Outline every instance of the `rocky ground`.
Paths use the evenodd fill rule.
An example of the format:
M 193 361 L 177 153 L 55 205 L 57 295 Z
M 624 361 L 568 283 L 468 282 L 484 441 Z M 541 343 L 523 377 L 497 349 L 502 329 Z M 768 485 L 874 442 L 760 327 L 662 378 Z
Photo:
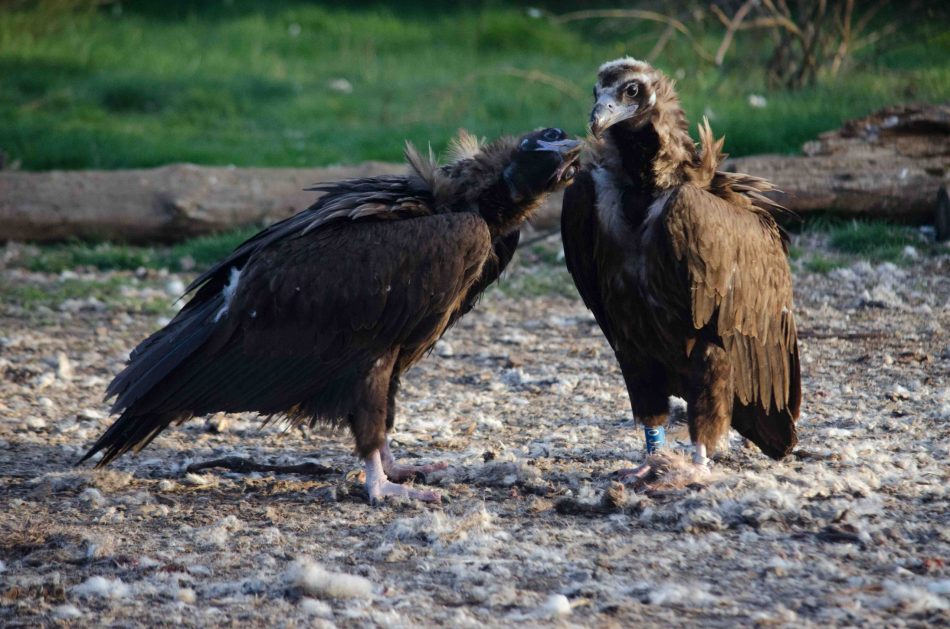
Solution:
M 716 457 L 712 474 L 684 487 L 673 467 L 650 492 L 612 485 L 611 472 L 642 462 L 642 432 L 632 424 L 619 372 L 590 314 L 565 286 L 563 271 L 540 263 L 515 269 L 504 290 L 493 290 L 404 381 L 394 445 L 397 454 L 450 462 L 450 468 L 427 479 L 445 495 L 441 507 L 397 502 L 378 509 L 367 505 L 348 434 L 263 427 L 252 415 L 196 420 L 162 434 L 148 449 L 99 472 L 73 464 L 110 422 L 101 394 L 132 346 L 170 314 L 165 305 L 188 278 L 151 271 L 46 275 L 26 272 L 10 262 L 21 253 L 9 246 L 0 273 L 4 302 L 0 309 L 0 624 L 7 626 L 63 625 L 422 626 L 589 625 L 593 626 L 744 625 L 941 625 L 950 620 L 950 255 L 927 257 L 902 266 L 855 261 L 828 273 L 796 272 L 805 397 L 799 448 L 778 464 L 732 440 Z M 184 470 L 190 463 L 236 454 L 271 463 L 317 461 L 340 470 L 325 477 Z

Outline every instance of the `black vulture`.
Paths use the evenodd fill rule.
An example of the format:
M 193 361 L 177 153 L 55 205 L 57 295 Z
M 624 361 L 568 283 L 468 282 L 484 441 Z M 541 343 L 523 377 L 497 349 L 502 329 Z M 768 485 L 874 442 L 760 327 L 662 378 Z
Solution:
M 548 193 L 572 180 L 581 143 L 567 138 L 562 130 L 549 128 L 483 145 L 463 132 L 455 142 L 455 160 L 442 167 L 407 144 L 408 175 L 357 179 L 315 186 L 325 193 L 313 206 L 256 234 L 200 276 L 186 290 L 192 296 L 173 320 L 133 349 L 127 366 L 106 389 L 119 416 L 82 459 L 103 451 L 101 466 L 131 449 L 140 450 L 172 423 L 215 412 L 253 411 L 304 425 L 320 421 L 349 425 L 366 470 L 366 486 L 371 502 L 392 495 L 439 502 L 439 494 L 394 483 L 429 468 L 397 465 L 389 449 L 387 434 L 393 427 L 400 376 L 427 353 L 450 326 L 473 307 L 480 293 L 500 276 L 519 242 L 519 228 Z
M 590 155 L 564 199 L 561 223 L 566 263 L 578 289 L 614 351 L 628 391 L 633 415 L 645 428 L 648 455 L 663 444 L 670 395 L 686 398 L 690 437 L 695 447 L 694 461 L 702 467 L 730 426 L 776 460 L 788 454 L 797 442 L 796 424 L 801 404 L 800 368 L 786 236 L 771 213 L 779 207 L 762 194 L 773 188 L 767 181 L 747 175 L 720 171 L 722 140 L 715 142 L 707 120 L 700 126 L 701 148 L 688 135 L 686 119 L 671 80 L 645 62 L 626 57 L 600 66 L 590 118 Z M 640 479 L 651 469 L 647 464 L 623 475 Z

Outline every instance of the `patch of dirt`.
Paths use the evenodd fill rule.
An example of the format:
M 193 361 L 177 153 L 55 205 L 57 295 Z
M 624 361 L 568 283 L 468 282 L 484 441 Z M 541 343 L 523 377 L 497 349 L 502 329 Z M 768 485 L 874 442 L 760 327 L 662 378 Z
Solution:
M 135 343 L 160 324 L 160 315 L 106 302 L 0 308 L 0 623 L 5 626 L 139 624 L 271 626 L 278 617 L 287 625 L 504 626 L 517 622 L 602 626 L 737 625 L 940 625 L 950 620 L 950 259 L 946 254 L 908 268 L 860 263 L 822 275 L 799 272 L 796 287 L 805 390 L 800 447 L 786 461 L 774 462 L 732 438 L 714 458 L 714 474 L 697 482 L 642 494 L 615 484 L 610 473 L 643 461 L 642 431 L 633 425 L 619 370 L 590 313 L 580 301 L 561 296 L 515 297 L 493 290 L 404 381 L 393 444 L 398 456 L 448 461 L 451 467 L 428 478 L 446 497 L 440 508 L 399 502 L 377 509 L 366 504 L 348 434 L 263 427 L 252 414 L 195 421 L 166 431 L 138 456 L 123 457 L 107 471 L 73 467 L 76 460 L 111 422 L 101 394 Z M 346 471 L 329 477 L 184 471 L 190 463 L 234 455 L 272 463 L 317 462 Z M 52 278 L 0 269 L 8 284 L 43 285 Z M 180 284 L 163 275 L 148 291 Z M 102 273 L 100 280 L 135 279 L 132 274 Z M 671 434 L 685 446 L 686 436 L 680 425 Z

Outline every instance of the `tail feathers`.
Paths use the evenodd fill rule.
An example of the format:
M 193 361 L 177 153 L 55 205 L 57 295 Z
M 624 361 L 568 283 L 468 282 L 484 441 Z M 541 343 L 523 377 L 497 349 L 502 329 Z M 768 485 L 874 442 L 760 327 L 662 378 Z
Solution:
M 132 351 L 128 365 L 107 387 L 106 398 L 116 397 L 112 412 L 120 412 L 131 407 L 158 384 L 208 340 L 215 328 L 213 319 L 217 311 L 224 306 L 223 298 L 218 297 L 196 307 L 184 310 L 164 328 L 153 334 Z
M 773 404 L 768 412 L 757 403 L 743 405 L 737 397 L 734 401 L 732 421 L 732 427 L 744 437 L 755 443 L 763 453 L 776 460 L 784 458 L 792 451 L 798 441 L 795 417 L 791 409 L 787 408 L 779 409 Z
M 87 453 L 80 459 L 79 463 L 87 461 L 98 452 L 102 451 L 105 456 L 96 464 L 96 468 L 103 466 L 130 450 L 138 451 L 146 446 L 161 432 L 173 422 L 188 418 L 179 414 L 137 414 L 131 409 L 124 412 L 97 441 Z

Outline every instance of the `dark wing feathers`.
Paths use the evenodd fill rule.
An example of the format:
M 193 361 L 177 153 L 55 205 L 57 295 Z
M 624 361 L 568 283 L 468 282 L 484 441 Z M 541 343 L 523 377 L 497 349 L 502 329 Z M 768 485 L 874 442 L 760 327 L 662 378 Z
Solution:
M 199 277 L 189 288 L 197 292 L 170 324 L 144 341 L 131 355 L 130 364 L 109 387 L 108 394 L 117 396 L 115 408 L 123 413 L 84 458 L 104 449 L 102 464 L 128 450 L 142 447 L 171 422 L 214 411 L 289 412 L 303 404 L 312 415 L 333 415 L 348 385 L 379 356 L 394 347 L 411 343 L 433 343 L 466 304 L 475 300 L 469 289 L 477 283 L 493 246 L 485 220 L 473 213 L 435 214 L 421 192 L 403 179 L 377 178 L 383 192 L 364 181 L 325 186 L 329 193 L 308 211 L 276 224 L 244 243 L 230 256 Z M 234 268 L 240 272 L 228 305 L 222 292 L 235 275 Z M 426 347 L 410 349 L 420 356 Z
M 476 304 L 482 292 L 499 278 L 510 262 L 516 250 L 520 240 L 520 230 L 515 230 L 506 236 L 500 236 L 495 238 L 492 243 L 492 254 L 486 262 L 479 278 L 468 290 L 462 305 L 453 321 L 472 310 Z
M 595 233 L 598 228 L 596 212 L 596 189 L 589 170 L 583 170 L 576 178 L 573 184 L 564 191 L 561 219 L 561 231 L 566 265 L 585 304 L 591 311 L 611 346 L 614 342 L 600 291 L 595 256 L 592 250 L 596 243 Z
M 759 403 L 768 414 L 773 404 L 779 409 L 798 408 L 800 396 L 800 379 L 797 354 L 797 336 L 793 314 L 792 280 L 785 253 L 782 235 L 773 219 L 761 210 L 731 204 L 711 193 L 692 185 L 683 185 L 670 199 L 665 210 L 665 221 L 673 251 L 679 263 L 685 266 L 690 280 L 689 299 L 693 326 L 698 330 L 707 329 L 715 333 L 730 356 L 734 374 L 737 399 L 744 405 Z
M 379 219 L 404 217 L 431 213 L 431 193 L 409 178 L 392 175 L 319 184 L 307 189 L 325 193 L 311 207 L 272 225 L 241 244 L 227 257 L 198 276 L 186 289 L 187 293 L 209 283 L 212 292 L 216 292 L 226 285 L 230 268 L 242 268 L 252 254 L 281 239 L 302 236 L 321 226 L 337 220 L 355 220 L 373 217 Z

